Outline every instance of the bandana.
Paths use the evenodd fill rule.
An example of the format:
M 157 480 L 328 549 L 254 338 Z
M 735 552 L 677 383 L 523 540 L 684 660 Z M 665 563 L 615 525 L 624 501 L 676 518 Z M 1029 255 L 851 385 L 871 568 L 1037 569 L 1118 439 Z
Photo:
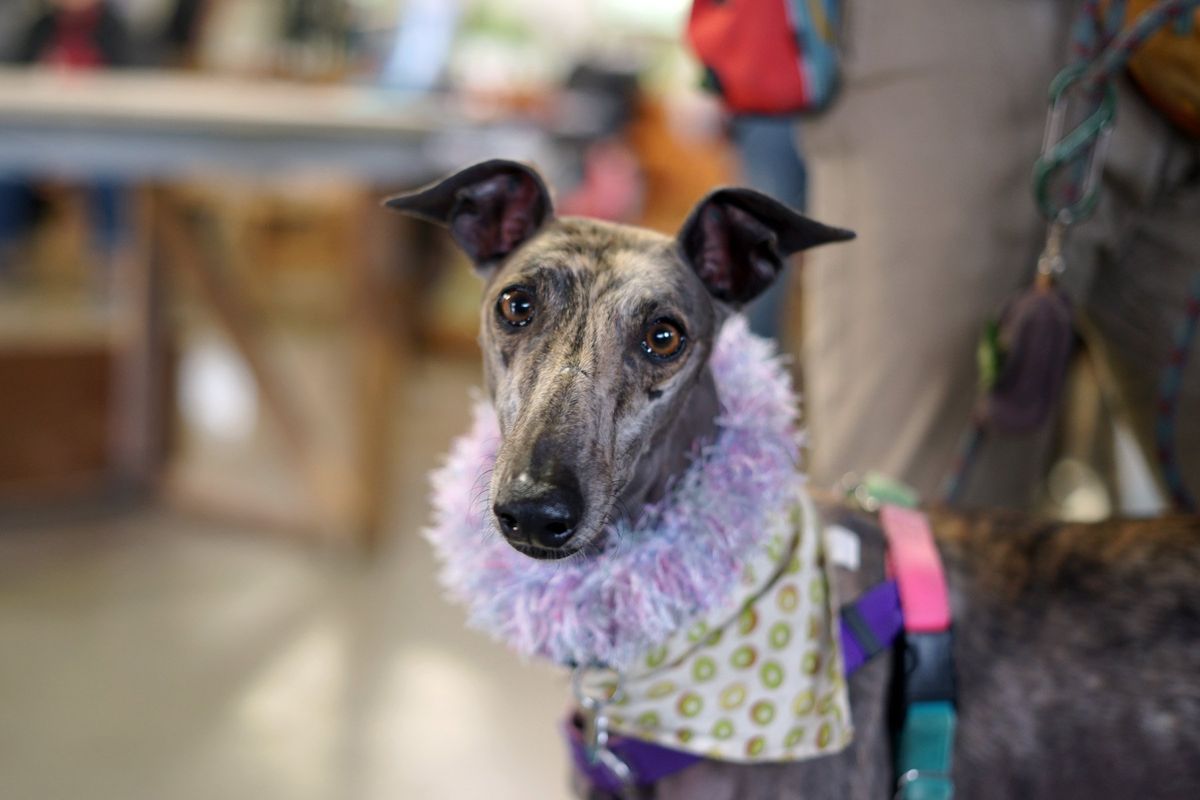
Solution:
M 732 760 L 795 759 L 842 748 L 851 734 L 833 607 L 823 568 L 821 536 L 798 469 L 799 436 L 796 424 L 797 398 L 771 344 L 751 334 L 741 316 L 726 322 L 709 361 L 721 405 L 716 440 L 694 451 L 691 464 L 657 503 L 647 505 L 636 518 L 609 525 L 601 552 L 589 558 L 539 562 L 517 552 L 495 531 L 486 486 L 499 444 L 498 423 L 489 403 L 476 403 L 471 431 L 455 442 L 445 465 L 432 474 L 434 523 L 426 532 L 441 562 L 440 578 L 450 597 L 467 607 L 469 624 L 500 640 L 521 655 L 546 658 L 564 666 L 602 664 L 623 674 L 623 690 L 612 716 L 614 730 L 700 754 Z
M 722 607 L 707 614 L 644 656 L 643 663 L 625 672 L 608 715 L 612 731 L 711 758 L 738 762 L 796 760 L 837 752 L 850 743 L 852 733 L 840 643 L 833 623 L 836 606 L 824 569 L 822 531 L 808 497 L 801 488 L 790 511 L 771 516 L 766 544 L 745 564 L 739 585 Z

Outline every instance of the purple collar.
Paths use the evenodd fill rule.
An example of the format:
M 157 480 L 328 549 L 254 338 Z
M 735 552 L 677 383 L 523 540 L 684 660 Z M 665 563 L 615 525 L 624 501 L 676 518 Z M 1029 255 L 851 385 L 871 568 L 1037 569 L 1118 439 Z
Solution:
M 897 584 L 890 580 L 877 585 L 841 609 L 840 626 L 845 672 L 847 678 L 879 653 L 889 649 L 904 627 Z M 630 737 L 612 736 L 607 747 L 622 761 L 630 767 L 639 785 L 651 785 L 700 761 L 701 757 Z M 596 788 L 609 793 L 619 794 L 623 788 L 619 779 L 602 763 L 590 763 L 587 756 L 581 722 L 577 715 L 571 715 L 563 726 L 575 767 Z

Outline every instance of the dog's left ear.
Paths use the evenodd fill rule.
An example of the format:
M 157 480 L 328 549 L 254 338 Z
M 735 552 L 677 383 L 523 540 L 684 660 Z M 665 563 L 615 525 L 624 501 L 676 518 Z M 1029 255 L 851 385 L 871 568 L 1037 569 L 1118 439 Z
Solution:
M 784 267 L 786 256 L 825 243 L 852 239 L 856 235 L 850 231 L 825 225 L 810 219 L 767 196 L 749 189 L 723 188 L 710 193 L 693 209 L 678 235 L 678 243 L 684 258 L 694 270 L 713 296 L 736 307 L 744 304 L 766 289 Z
M 400 212 L 446 226 L 458 244 L 472 260 L 479 271 L 486 273 L 536 233 L 554 215 L 550 195 L 541 177 L 532 167 L 513 161 L 494 159 L 473 165 L 444 179 L 412 192 L 397 195 L 384 200 L 385 205 Z

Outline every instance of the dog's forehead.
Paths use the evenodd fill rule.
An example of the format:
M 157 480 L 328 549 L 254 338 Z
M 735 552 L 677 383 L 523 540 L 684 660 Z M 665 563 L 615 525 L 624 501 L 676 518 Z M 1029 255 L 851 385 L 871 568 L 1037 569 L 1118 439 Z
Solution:
M 674 240 L 657 232 L 642 228 L 580 217 L 563 217 L 550 222 L 534 240 L 539 248 L 553 248 L 567 254 L 582 256 L 601 257 L 620 251 L 639 250 L 646 252 L 671 250 Z
M 567 291 L 606 295 L 613 299 L 634 302 L 655 298 L 687 304 L 701 299 L 705 294 L 702 286 L 680 257 L 674 238 L 645 229 L 581 218 L 557 219 L 518 251 L 502 271 L 501 282 L 542 277 Z

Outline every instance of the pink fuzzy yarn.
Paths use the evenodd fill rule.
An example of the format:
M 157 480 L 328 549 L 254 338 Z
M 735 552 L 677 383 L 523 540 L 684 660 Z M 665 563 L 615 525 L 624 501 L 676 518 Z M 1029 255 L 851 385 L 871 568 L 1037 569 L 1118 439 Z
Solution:
M 703 448 L 662 501 L 645 507 L 639 517 L 612 525 L 602 551 L 593 557 L 555 562 L 538 561 L 515 552 L 493 528 L 485 477 L 493 464 L 499 437 L 495 415 L 488 403 L 477 403 L 471 431 L 455 442 L 444 466 L 432 473 L 434 523 L 426 532 L 441 562 L 440 579 L 451 597 L 468 608 L 468 622 L 526 656 L 541 656 L 563 665 L 602 664 L 621 669 L 700 615 L 717 606 L 735 586 L 745 562 L 765 538 L 767 516 L 791 501 L 799 474 L 795 395 L 771 343 L 750 333 L 743 318 L 734 316 L 723 326 L 710 361 L 722 405 L 717 440 Z

